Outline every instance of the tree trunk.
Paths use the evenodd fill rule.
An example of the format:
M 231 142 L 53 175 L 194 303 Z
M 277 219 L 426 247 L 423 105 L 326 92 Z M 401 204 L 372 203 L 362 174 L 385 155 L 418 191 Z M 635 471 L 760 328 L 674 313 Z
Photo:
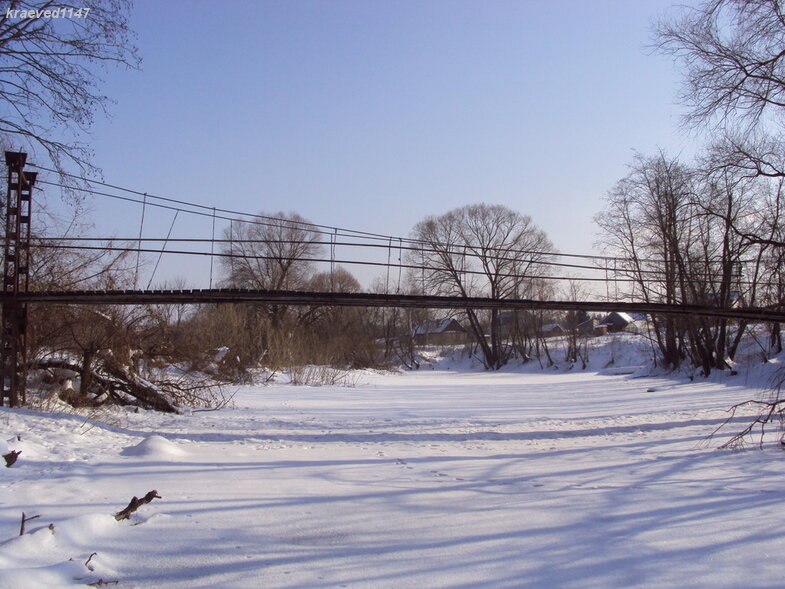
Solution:
M 179 413 L 176 407 L 164 396 L 163 392 L 147 381 L 132 373 L 127 369 L 108 359 L 104 361 L 104 370 L 110 375 L 123 381 L 127 386 L 126 392 L 139 400 L 143 405 L 156 410 L 169 413 Z
M 85 397 L 89 394 L 90 387 L 92 384 L 92 363 L 95 351 L 92 348 L 84 349 L 83 355 L 82 366 L 80 373 L 80 385 L 79 392 L 80 396 Z
M 774 349 L 775 353 L 781 353 L 783 349 L 782 343 L 781 332 L 781 328 L 780 323 L 772 323 L 771 340 L 771 344 Z

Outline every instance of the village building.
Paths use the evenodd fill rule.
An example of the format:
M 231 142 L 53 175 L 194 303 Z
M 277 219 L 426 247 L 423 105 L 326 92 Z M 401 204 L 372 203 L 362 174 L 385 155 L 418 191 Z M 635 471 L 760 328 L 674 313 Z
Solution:
M 628 332 L 637 333 L 645 329 L 646 325 L 646 314 L 630 314 L 622 312 L 610 312 L 602 321 L 599 325 L 604 325 L 609 333 Z
M 539 334 L 544 337 L 555 337 L 560 336 L 564 334 L 564 329 L 559 324 L 555 323 L 550 323 L 541 326 L 539 330 Z
M 468 343 L 470 340 L 470 336 L 464 327 L 455 318 L 444 318 L 436 320 L 428 320 L 416 326 L 412 332 L 412 336 L 415 345 L 456 345 Z

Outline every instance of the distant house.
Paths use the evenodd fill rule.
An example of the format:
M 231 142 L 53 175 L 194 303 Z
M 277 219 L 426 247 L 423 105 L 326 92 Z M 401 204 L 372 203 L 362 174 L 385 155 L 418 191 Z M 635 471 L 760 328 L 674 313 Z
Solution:
M 416 345 L 454 345 L 467 343 L 471 340 L 466 330 L 458 321 L 453 318 L 444 318 L 437 320 L 428 320 L 416 326 L 412 333 L 412 337 Z
M 554 337 L 559 336 L 564 334 L 563 328 L 559 324 L 553 323 L 542 325 L 539 330 L 539 334 L 544 337 Z
M 607 327 L 607 331 L 612 333 L 625 331 L 632 332 L 638 332 L 645 324 L 646 314 L 630 314 L 622 312 L 612 312 L 604 318 L 600 324 Z
M 595 336 L 607 334 L 608 330 L 607 325 L 603 324 L 598 320 L 593 318 L 592 318 L 580 323 L 576 326 L 578 334 L 584 336 Z
M 499 335 L 503 337 L 511 336 L 515 333 L 520 334 L 525 333 L 534 334 L 536 326 L 538 322 L 536 318 L 530 311 L 503 311 L 498 313 L 497 318 L 497 327 Z

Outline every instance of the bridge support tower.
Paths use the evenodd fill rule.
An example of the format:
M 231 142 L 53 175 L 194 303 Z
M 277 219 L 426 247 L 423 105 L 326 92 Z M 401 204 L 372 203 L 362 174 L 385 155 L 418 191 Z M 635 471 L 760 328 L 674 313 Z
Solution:
M 18 152 L 5 152 L 7 171 L 7 196 L 5 210 L 5 223 L 3 273 L 4 300 L 2 306 L 2 324 L 0 328 L 0 405 L 18 406 L 26 402 L 27 354 L 27 304 L 19 301 L 17 297 L 20 292 L 27 292 L 29 285 L 31 204 L 32 190 L 36 177 L 36 172 L 24 172 L 27 154 Z

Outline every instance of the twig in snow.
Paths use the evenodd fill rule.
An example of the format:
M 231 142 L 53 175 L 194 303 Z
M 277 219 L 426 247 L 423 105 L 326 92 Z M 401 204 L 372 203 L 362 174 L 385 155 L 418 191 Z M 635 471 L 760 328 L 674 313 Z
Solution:
M 40 518 L 40 515 L 38 515 L 27 517 L 25 513 L 23 511 L 21 520 L 20 531 L 19 535 L 21 536 L 24 535 L 26 522 L 39 518 Z
M 113 516 L 118 521 L 126 519 L 140 507 L 144 504 L 149 503 L 156 498 L 162 498 L 158 495 L 156 490 L 152 490 L 140 499 L 134 496 L 127 507 Z
M 90 565 L 91 561 L 93 557 L 97 555 L 97 552 L 92 552 L 94 553 L 91 553 L 84 565 L 89 571 L 93 572 L 95 567 Z

